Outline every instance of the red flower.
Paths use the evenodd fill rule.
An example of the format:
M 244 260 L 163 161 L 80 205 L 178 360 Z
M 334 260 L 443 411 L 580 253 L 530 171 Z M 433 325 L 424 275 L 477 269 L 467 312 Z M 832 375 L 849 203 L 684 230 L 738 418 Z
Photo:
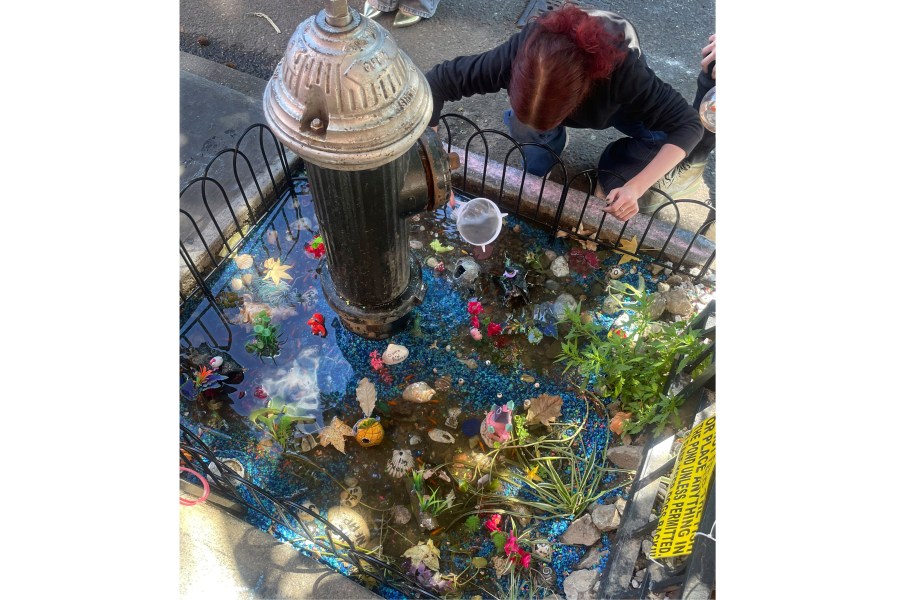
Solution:
M 494 336 L 499 335 L 502 331 L 502 325 L 492 322 L 488 324 L 487 331 L 488 336 Z
M 318 259 L 322 257 L 325 253 L 325 247 L 323 239 L 321 236 L 317 236 L 304 245 L 304 249 L 315 258 Z
M 531 554 L 525 551 L 520 548 L 518 552 L 521 559 L 521 564 L 524 569 L 528 569 L 530 566 Z
M 494 532 L 499 531 L 499 525 L 501 518 L 501 514 L 492 514 L 485 522 L 485 526 L 489 531 Z
M 468 302 L 467 310 L 471 315 L 476 316 L 484 311 L 481 303 L 477 300 L 473 300 Z
M 380 369 L 385 365 L 381 359 L 377 350 L 374 350 L 369 354 L 370 358 L 370 364 L 374 370 L 378 371 Z
M 626 332 L 622 330 L 617 328 L 610 331 L 610 335 L 617 335 L 623 339 L 627 338 L 627 336 Z
M 477 316 L 473 315 L 471 318 L 471 326 L 474 328 L 479 329 L 480 327 L 480 321 Z
M 506 544 L 503 546 L 507 556 L 508 557 L 515 553 L 520 553 L 521 549 L 516 542 L 517 537 L 509 534 Z

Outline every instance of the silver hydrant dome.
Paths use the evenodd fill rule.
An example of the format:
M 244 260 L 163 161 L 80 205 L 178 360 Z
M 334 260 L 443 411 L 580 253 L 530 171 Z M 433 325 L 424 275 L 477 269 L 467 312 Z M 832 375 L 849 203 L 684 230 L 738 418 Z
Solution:
M 326 9 L 300 23 L 290 39 L 284 56 L 278 64 L 266 87 L 263 100 L 265 120 L 281 141 L 303 159 L 318 166 L 346 171 L 376 168 L 395 160 L 415 144 L 431 117 L 433 104 L 429 86 L 424 75 L 398 46 L 385 29 L 339 0 L 326 3 Z

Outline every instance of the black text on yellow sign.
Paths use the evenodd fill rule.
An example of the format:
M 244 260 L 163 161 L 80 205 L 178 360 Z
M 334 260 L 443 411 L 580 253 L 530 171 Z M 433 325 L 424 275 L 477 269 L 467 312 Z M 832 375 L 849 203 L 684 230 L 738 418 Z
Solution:
M 657 558 L 679 556 L 691 553 L 695 533 L 698 531 L 711 477 L 715 466 L 715 415 L 706 419 L 692 429 L 682 446 L 666 499 L 653 540 L 652 558 Z

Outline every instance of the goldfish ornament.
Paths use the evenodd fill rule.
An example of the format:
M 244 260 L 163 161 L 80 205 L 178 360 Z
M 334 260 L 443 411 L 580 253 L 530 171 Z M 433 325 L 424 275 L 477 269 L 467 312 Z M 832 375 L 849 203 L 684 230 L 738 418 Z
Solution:
M 323 314 L 319 313 L 314 313 L 307 323 L 311 328 L 312 333 L 317 336 L 326 337 L 327 335 L 327 331 L 325 327 Z

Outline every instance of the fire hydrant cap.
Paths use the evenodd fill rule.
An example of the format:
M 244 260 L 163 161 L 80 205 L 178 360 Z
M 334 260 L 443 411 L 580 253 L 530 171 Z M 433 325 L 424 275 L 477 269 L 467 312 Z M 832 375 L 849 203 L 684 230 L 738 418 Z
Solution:
M 384 28 L 341 1 L 327 3 L 327 8 L 301 22 L 291 37 L 284 55 L 266 86 L 263 102 L 266 121 L 280 141 L 305 160 L 320 167 L 349 171 L 375 168 L 395 160 L 413 146 L 426 127 L 432 112 L 432 98 L 426 78 Z

